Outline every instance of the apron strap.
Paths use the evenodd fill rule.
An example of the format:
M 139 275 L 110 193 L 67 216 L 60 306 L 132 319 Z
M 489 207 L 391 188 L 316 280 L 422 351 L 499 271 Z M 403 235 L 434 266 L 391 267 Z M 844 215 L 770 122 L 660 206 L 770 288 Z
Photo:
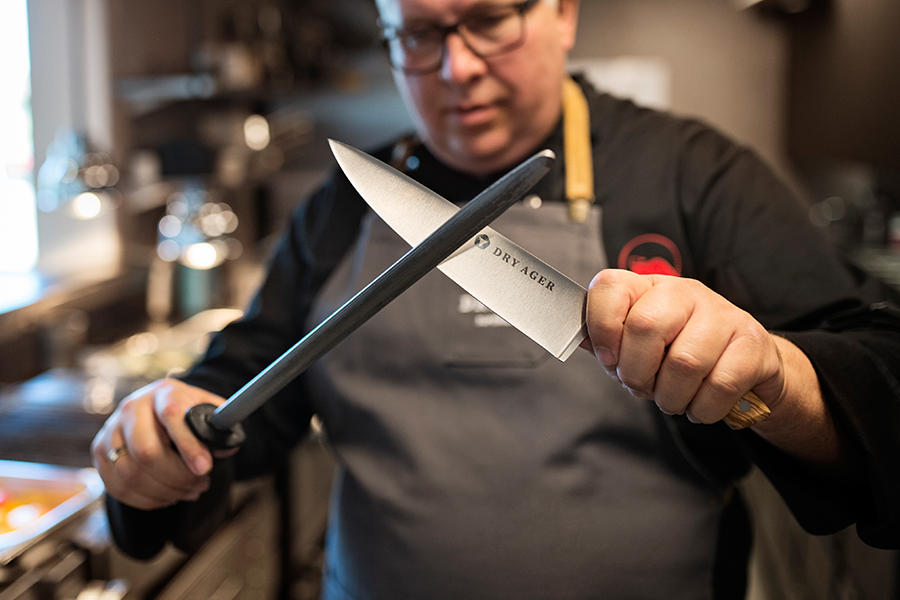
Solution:
M 566 170 L 566 196 L 569 208 L 569 219 L 574 222 L 582 223 L 586 221 L 595 198 L 594 191 L 593 168 L 590 127 L 590 119 L 587 101 L 580 87 L 573 79 L 567 77 L 563 84 L 563 127 Z

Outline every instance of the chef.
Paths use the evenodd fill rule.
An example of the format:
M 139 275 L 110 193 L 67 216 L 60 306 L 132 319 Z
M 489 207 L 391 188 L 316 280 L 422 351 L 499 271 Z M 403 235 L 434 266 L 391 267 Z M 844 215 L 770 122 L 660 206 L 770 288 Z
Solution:
M 886 548 L 898 545 L 896 441 L 900 362 L 899 321 L 888 292 L 847 268 L 807 221 L 799 203 L 752 153 L 698 122 L 679 120 L 603 94 L 566 70 L 566 57 L 575 40 L 578 0 L 378 0 L 380 26 L 397 85 L 415 123 L 414 133 L 374 153 L 446 198 L 462 204 L 534 152 L 549 147 L 560 159 L 527 199 L 496 221 L 495 229 L 589 287 L 587 310 L 589 349 L 560 364 L 518 331 L 478 317 L 472 300 L 440 273 L 429 273 L 245 421 L 248 439 L 237 452 L 212 454 L 185 426 L 184 411 L 201 402 L 219 404 L 403 254 L 409 247 L 375 216 L 340 172 L 296 210 L 246 316 L 215 336 L 205 357 L 185 377 L 155 382 L 123 401 L 93 442 L 93 459 L 107 486 L 109 515 L 117 541 L 129 553 L 150 557 L 169 539 L 182 543 L 196 506 L 221 506 L 230 478 L 254 477 L 280 464 L 317 414 L 339 462 L 330 511 L 323 598 L 336 599 L 463 598 L 743 598 L 748 547 L 746 515 L 734 485 L 754 461 L 771 478 L 802 525 L 814 533 L 831 533 L 855 523 L 865 542 Z M 738 433 L 720 420 L 751 389 L 772 410 L 768 420 Z M 574 171 L 589 173 L 589 194 L 570 178 Z

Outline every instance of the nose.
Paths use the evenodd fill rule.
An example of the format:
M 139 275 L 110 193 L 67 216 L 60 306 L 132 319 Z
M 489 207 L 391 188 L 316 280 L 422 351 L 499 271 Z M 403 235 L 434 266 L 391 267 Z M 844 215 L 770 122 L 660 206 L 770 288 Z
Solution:
M 440 73 L 443 80 L 462 83 L 483 75 L 487 67 L 485 60 L 473 52 L 457 32 L 452 32 L 445 38 L 445 49 Z

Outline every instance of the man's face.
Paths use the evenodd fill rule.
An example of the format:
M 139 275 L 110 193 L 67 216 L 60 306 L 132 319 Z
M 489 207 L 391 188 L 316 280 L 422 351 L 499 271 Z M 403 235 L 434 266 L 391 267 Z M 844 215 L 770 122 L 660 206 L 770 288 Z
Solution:
M 395 70 L 395 81 L 425 143 L 434 154 L 451 166 L 474 175 L 482 175 L 511 167 L 527 157 L 552 130 L 560 116 L 562 80 L 565 76 L 566 55 L 574 43 L 577 20 L 577 0 L 559 0 L 558 7 L 548 0 L 540 0 L 525 16 L 525 41 L 521 46 L 503 54 L 482 59 L 474 54 L 455 32 L 446 37 L 444 62 L 436 72 L 422 75 L 405 74 Z M 490 3 L 510 4 L 510 0 L 378 0 L 381 17 L 386 24 L 403 27 L 411 23 L 421 24 L 451 25 L 468 16 L 479 7 Z

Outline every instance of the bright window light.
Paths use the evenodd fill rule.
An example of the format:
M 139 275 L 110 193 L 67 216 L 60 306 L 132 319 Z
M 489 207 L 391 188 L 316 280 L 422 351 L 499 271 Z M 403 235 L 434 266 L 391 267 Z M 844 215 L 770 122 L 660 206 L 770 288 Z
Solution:
M 37 263 L 38 249 L 35 197 L 32 175 L 34 163 L 31 106 L 30 62 L 26 0 L 0 0 L 0 67 L 0 88 L 4 89 L 0 97 L 0 273 L 20 273 L 30 271 Z

